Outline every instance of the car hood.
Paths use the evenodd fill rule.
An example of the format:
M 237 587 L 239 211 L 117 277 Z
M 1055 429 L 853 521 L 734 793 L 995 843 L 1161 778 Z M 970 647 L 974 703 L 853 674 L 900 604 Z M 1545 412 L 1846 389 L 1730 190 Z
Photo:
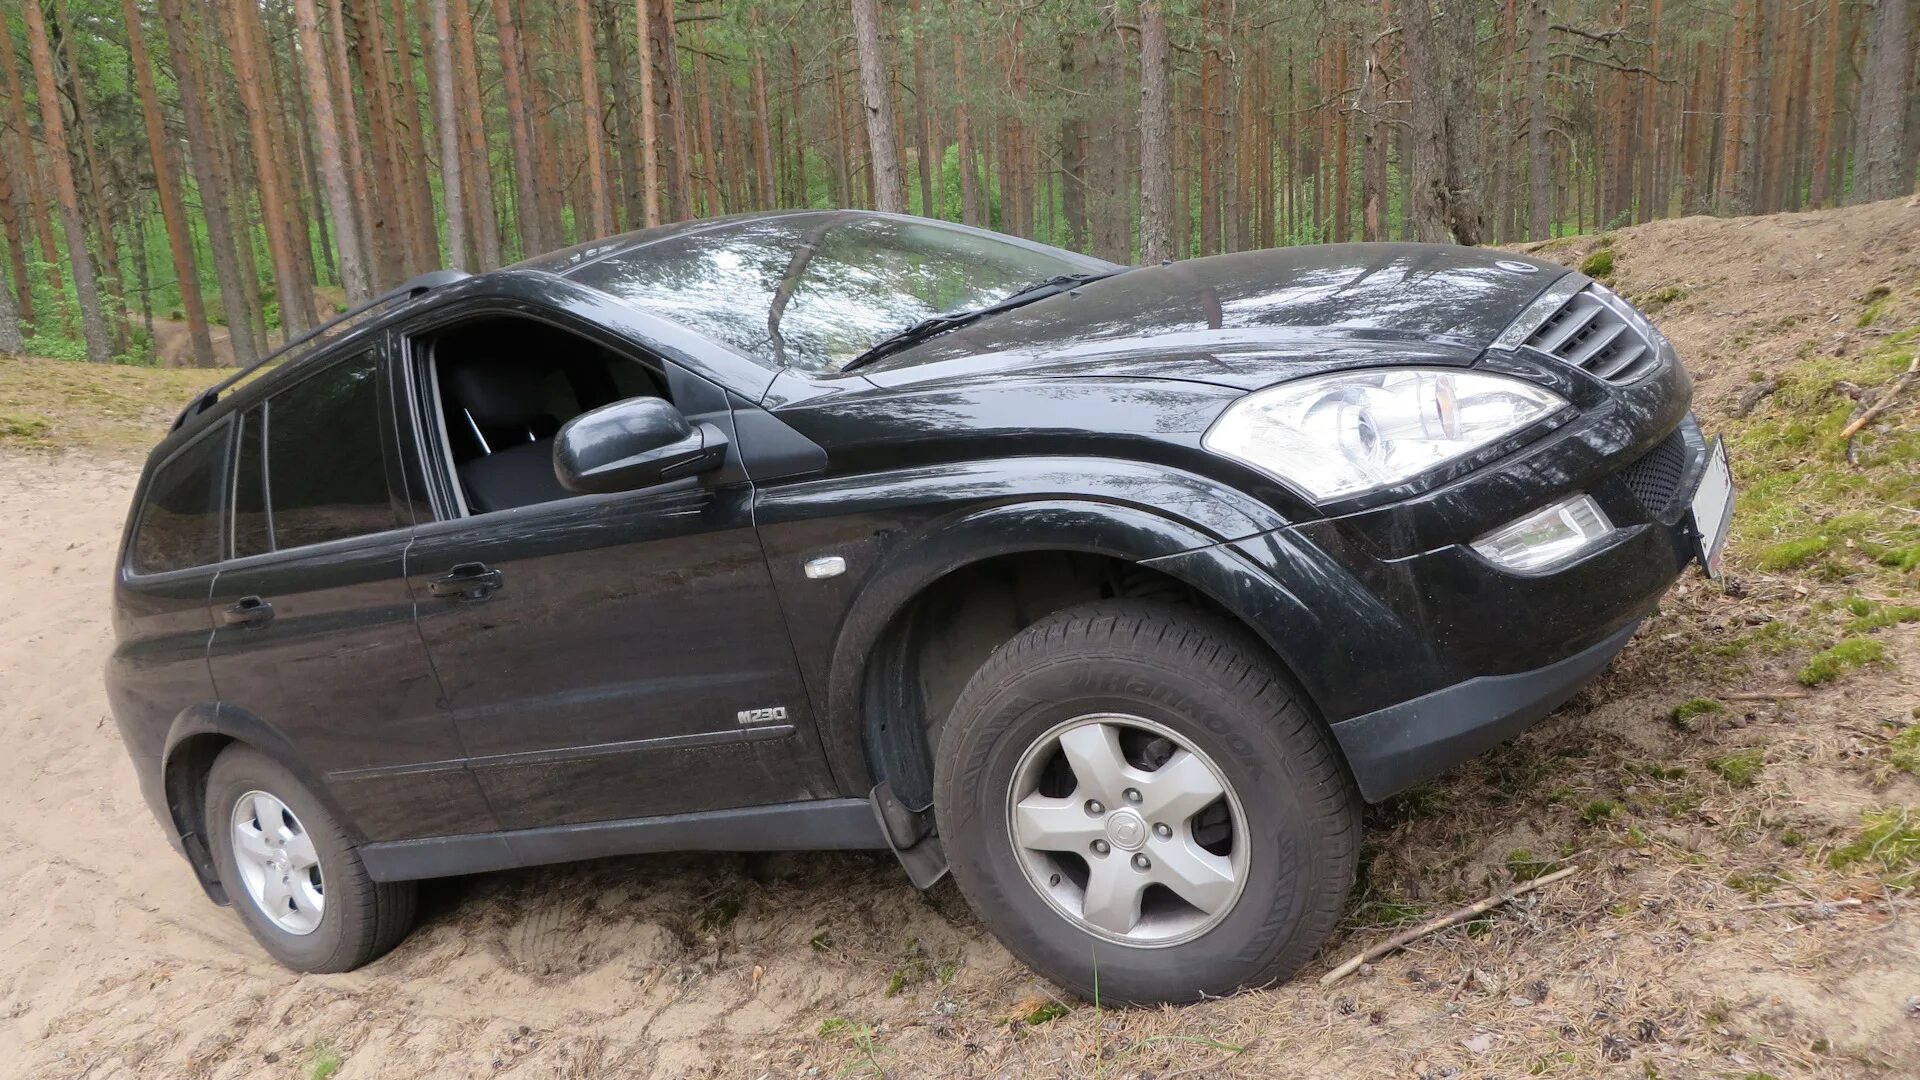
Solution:
M 1346 244 L 1286 248 L 1216 256 L 1138 269 L 984 319 L 862 368 L 857 373 L 885 389 L 1010 376 L 1168 379 L 1253 389 L 1287 379 L 1344 367 L 1387 363 L 1469 365 L 1524 307 L 1567 270 L 1555 264 L 1463 247 L 1410 244 Z

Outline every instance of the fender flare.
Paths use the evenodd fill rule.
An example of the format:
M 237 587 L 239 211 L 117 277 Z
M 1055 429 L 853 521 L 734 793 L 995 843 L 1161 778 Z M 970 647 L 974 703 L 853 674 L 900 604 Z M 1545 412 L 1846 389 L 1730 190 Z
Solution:
M 1241 574 L 1253 575 L 1252 568 L 1216 536 L 1139 506 L 1081 499 L 1054 499 L 1005 504 L 976 510 L 948 520 L 901 547 L 901 553 L 865 581 L 841 625 L 832 653 L 822 739 L 832 769 L 847 791 L 865 792 L 875 783 L 869 762 L 863 704 L 865 677 L 873 652 L 897 617 L 929 587 L 959 569 L 997 557 L 1016 554 L 1065 551 L 1102 555 L 1138 564 L 1185 555 L 1209 572 L 1197 573 L 1179 560 L 1155 567 L 1212 598 L 1266 638 L 1252 618 L 1245 599 L 1222 594 L 1236 566 Z M 1281 595 L 1258 606 L 1279 604 L 1300 611 L 1306 606 L 1271 579 L 1261 577 L 1260 593 Z
M 209 702 L 188 707 L 175 718 L 164 741 L 160 764 L 163 796 L 169 818 L 202 885 L 217 902 L 227 902 L 202 831 L 203 822 L 188 820 L 190 810 L 203 810 L 204 793 L 183 791 L 177 766 L 183 764 L 179 752 L 183 746 L 203 736 L 216 735 L 248 746 L 290 771 L 346 829 L 356 844 L 366 840 L 350 817 L 345 814 L 322 779 L 307 767 L 286 736 L 259 716 L 225 702 Z

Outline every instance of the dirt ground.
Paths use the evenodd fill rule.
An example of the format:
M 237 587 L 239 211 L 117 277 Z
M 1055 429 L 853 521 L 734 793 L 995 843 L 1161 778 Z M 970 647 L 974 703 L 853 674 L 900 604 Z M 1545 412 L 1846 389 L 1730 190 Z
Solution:
M 351 975 L 297 976 L 268 962 L 231 912 L 211 907 L 147 815 L 102 694 L 110 564 L 137 463 L 126 448 L 157 435 L 184 388 L 168 383 L 104 421 L 46 361 L 0 366 L 0 414 L 28 417 L 0 449 L 0 1077 L 596 1077 L 980 1076 L 1652 1077 L 1920 1077 L 1920 782 L 1893 752 L 1920 709 L 1920 621 L 1903 621 L 1920 576 L 1870 560 L 1920 500 L 1900 495 L 1901 460 L 1868 468 L 1886 525 L 1834 541 L 1818 563 L 1768 570 L 1782 535 L 1741 534 L 1728 588 L 1689 578 L 1596 686 L 1517 742 L 1369 813 L 1365 872 L 1346 925 L 1319 963 L 1289 985 L 1180 1009 L 1120 1011 L 1064 1002 L 989 939 L 949 884 L 918 894 L 886 856 L 652 856 L 429 883 L 419 929 L 389 957 Z M 1892 345 L 1920 321 L 1920 208 L 1891 203 L 1837 212 L 1730 221 L 1687 218 L 1612 234 L 1617 286 L 1651 306 L 1698 376 L 1701 415 L 1717 430 L 1752 396 L 1755 419 L 1793 406 L 1748 388 Z M 1481 919 L 1429 937 L 1328 989 L 1317 982 L 1330 965 L 1410 924 L 1564 864 L 1577 873 Z M 1795 675 L 1846 626 L 1883 655 L 1806 690 Z M 1888 446 L 1916 425 L 1920 386 L 1868 433 Z M 1859 848 L 1868 812 L 1894 813 L 1893 839 Z M 1547 251 L 1577 263 L 1604 246 L 1589 237 Z

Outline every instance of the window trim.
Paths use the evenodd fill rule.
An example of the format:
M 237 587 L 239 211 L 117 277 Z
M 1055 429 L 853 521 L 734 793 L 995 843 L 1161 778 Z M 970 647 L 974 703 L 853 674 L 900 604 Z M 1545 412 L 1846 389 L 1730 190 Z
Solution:
M 649 368 L 671 395 L 674 390 L 674 364 L 659 351 L 563 309 L 530 306 L 525 300 L 494 295 L 469 298 L 436 311 L 422 313 L 392 329 L 396 364 L 405 385 L 408 416 L 435 517 L 416 526 L 426 528 L 451 522 L 503 520 L 498 516 L 579 504 L 579 500 L 616 498 L 644 492 L 670 490 L 681 481 L 673 481 L 635 492 L 575 495 L 541 504 L 475 513 L 467 505 L 460 487 L 439 392 L 437 356 L 420 340 L 465 322 L 506 317 L 537 323 L 571 334 Z M 431 413 L 431 422 L 421 414 Z
M 138 567 L 137 554 L 141 532 L 153 504 L 151 496 L 154 481 L 170 465 L 207 440 L 217 437 L 225 442 L 225 452 L 219 466 L 223 475 L 213 478 L 215 488 L 231 488 L 226 474 L 231 472 L 235 456 L 233 441 L 236 427 L 229 412 L 211 423 L 150 468 L 138 492 L 138 507 L 131 527 L 128 531 L 122 568 L 127 578 L 145 581 L 165 580 L 173 577 L 218 570 L 225 562 L 227 523 L 230 507 L 226 500 L 219 500 L 216 511 L 223 519 L 216 525 L 215 551 L 213 561 L 160 570 L 143 570 Z
M 269 436 L 271 394 L 244 409 L 234 411 L 238 418 L 235 422 L 231 456 L 228 466 L 229 477 L 224 551 L 221 563 L 277 552 L 278 547 L 272 524 L 271 479 L 268 465 L 267 442 Z M 241 457 L 244 452 L 243 439 L 247 417 L 257 412 L 259 427 L 261 503 L 266 527 L 266 549 L 243 557 L 237 554 L 237 516 Z
M 377 405 L 373 425 L 379 434 L 381 457 L 380 479 L 387 492 L 386 505 L 393 511 L 395 524 L 389 528 L 316 542 L 282 547 L 270 528 L 268 550 L 243 557 L 235 556 L 229 541 L 223 562 L 241 566 L 263 565 L 277 555 L 350 548 L 355 542 L 410 531 L 414 523 L 405 520 L 395 505 L 391 461 L 392 450 Z M 376 403 L 388 382 L 387 354 L 380 340 L 376 338 L 302 361 L 307 369 L 271 388 L 247 408 L 261 408 L 263 417 L 269 416 L 273 399 L 340 364 L 359 358 L 371 358 L 376 376 Z M 263 495 L 271 498 L 271 448 L 266 440 L 271 424 L 270 417 L 262 427 L 262 459 Z M 238 481 L 238 425 L 234 424 L 227 466 L 230 474 L 229 489 Z M 272 509 L 270 502 L 265 509 L 271 523 Z M 230 542 L 231 524 L 227 530 Z

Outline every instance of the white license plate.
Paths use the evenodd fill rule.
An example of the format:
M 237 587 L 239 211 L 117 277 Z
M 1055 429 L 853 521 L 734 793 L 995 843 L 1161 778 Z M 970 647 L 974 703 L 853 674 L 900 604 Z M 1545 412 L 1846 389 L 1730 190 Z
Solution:
M 1710 448 L 1704 472 L 1691 501 L 1690 510 L 1696 541 L 1696 555 L 1709 578 L 1718 578 L 1722 570 L 1722 559 L 1734 502 L 1734 494 L 1729 464 L 1724 445 L 1716 436 Z

